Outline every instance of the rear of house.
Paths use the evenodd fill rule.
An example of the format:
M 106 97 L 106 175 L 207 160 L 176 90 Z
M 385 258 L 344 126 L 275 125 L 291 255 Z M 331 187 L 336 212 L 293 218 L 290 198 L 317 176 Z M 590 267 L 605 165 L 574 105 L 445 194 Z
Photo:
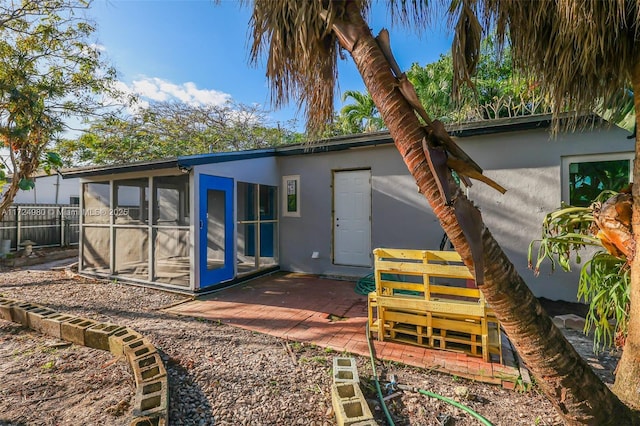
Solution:
M 333 138 L 311 147 L 291 146 L 265 150 L 203 155 L 130 165 L 95 168 L 65 175 L 81 179 L 81 225 L 80 268 L 83 273 L 191 292 L 209 291 L 275 269 L 323 275 L 359 278 L 372 272 L 372 250 L 377 247 L 440 249 L 444 233 L 386 132 Z M 612 169 L 621 170 L 626 180 L 630 179 L 633 144 L 624 130 L 597 126 L 587 131 L 561 134 L 551 140 L 548 130 L 549 116 L 533 116 L 461 126 L 452 130 L 462 148 L 484 168 L 486 174 L 509 190 L 503 195 L 476 181 L 467 194 L 482 211 L 485 222 L 536 296 L 575 301 L 578 275 L 543 271 L 540 277 L 534 277 L 526 262 L 529 242 L 539 236 L 543 217 L 563 202 L 580 202 L 580 190 L 599 181 L 597 174 Z

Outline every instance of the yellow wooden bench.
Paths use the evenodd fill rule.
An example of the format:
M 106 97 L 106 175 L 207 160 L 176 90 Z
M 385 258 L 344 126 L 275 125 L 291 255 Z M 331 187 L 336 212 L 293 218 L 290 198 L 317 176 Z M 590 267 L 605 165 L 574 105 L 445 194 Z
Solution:
M 442 251 L 392 249 L 381 248 L 374 250 L 376 291 L 369 294 L 369 327 L 381 342 L 386 339 L 401 341 L 428 347 L 464 352 L 474 356 L 480 356 L 487 362 L 491 354 L 497 354 L 501 361 L 501 348 L 499 323 L 486 303 L 482 294 L 477 288 L 470 288 L 466 286 L 474 277 L 455 251 Z

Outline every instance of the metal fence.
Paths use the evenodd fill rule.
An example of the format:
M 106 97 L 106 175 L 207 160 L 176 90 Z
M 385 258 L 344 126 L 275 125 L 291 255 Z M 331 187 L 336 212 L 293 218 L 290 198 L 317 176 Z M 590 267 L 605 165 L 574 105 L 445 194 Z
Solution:
M 45 205 L 13 205 L 5 214 L 0 223 L 0 240 L 10 240 L 10 250 L 17 250 L 24 241 L 30 240 L 34 242 L 34 247 L 64 247 L 78 245 L 79 239 L 79 206 Z

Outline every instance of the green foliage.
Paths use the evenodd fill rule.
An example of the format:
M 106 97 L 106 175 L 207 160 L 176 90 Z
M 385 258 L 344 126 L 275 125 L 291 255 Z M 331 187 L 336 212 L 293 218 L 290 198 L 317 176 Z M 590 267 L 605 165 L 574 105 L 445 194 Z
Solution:
M 626 88 L 619 92 L 618 96 L 613 97 L 608 103 L 601 99 L 600 98 L 599 105 L 595 108 L 596 113 L 606 120 L 614 123 L 618 126 L 630 132 L 634 132 L 636 117 L 634 103 L 634 93 L 630 88 Z
M 453 67 L 451 53 L 440 56 L 439 60 L 423 67 L 416 63 L 412 64 L 410 68 L 406 73 L 408 78 L 414 86 L 420 100 L 429 116 L 443 122 L 462 121 L 461 108 L 459 104 L 455 102 L 452 96 Z M 465 98 L 472 96 L 470 89 L 464 87 Z
M 55 361 L 53 360 L 51 360 L 42 365 L 42 369 L 48 370 L 54 368 L 55 366 Z
M 348 134 L 379 131 L 385 128 L 384 122 L 380 116 L 371 96 L 368 92 L 361 92 L 349 90 L 344 92 L 342 99 L 343 103 L 350 98 L 354 101 L 343 106 L 338 117 L 338 122 L 344 134 Z
M 114 89 L 115 71 L 101 60 L 99 51 L 90 37 L 95 29 L 82 16 L 81 10 L 87 8 L 87 3 L 81 0 L 33 0 L 26 2 L 5 2 L 0 5 L 0 61 L 0 141 L 8 148 L 10 168 L 14 177 L 0 204 L 0 217 L 10 204 L 18 189 L 33 188 L 33 183 L 29 178 L 42 164 L 47 171 L 60 165 L 59 158 L 47 151 L 47 146 L 67 128 L 67 121 L 73 117 L 83 118 L 105 112 L 109 104 L 99 97 L 102 93 L 113 99 L 119 95 Z
M 50 151 L 45 153 L 44 157 L 41 161 L 41 165 L 44 171 L 48 174 L 50 174 L 52 168 L 55 169 L 61 168 L 63 165 L 62 159 L 58 153 Z
M 534 272 L 538 274 L 543 261 L 548 259 L 551 263 L 551 271 L 555 270 L 558 263 L 564 271 L 571 271 L 571 256 L 574 252 L 577 264 L 581 261 L 579 251 L 587 246 L 593 246 L 602 247 L 600 240 L 591 235 L 590 228 L 593 223 L 593 210 L 589 207 L 578 207 L 563 205 L 560 209 L 545 215 L 542 226 L 542 237 L 530 243 L 528 251 L 529 266 L 532 267 L 533 251 L 538 247 Z
M 590 260 L 586 262 L 581 271 L 578 290 L 578 298 L 583 300 L 589 304 L 589 311 L 586 317 L 585 332 L 593 330 L 594 336 L 594 352 L 607 347 L 615 343 L 616 336 L 626 336 L 629 313 L 630 293 L 630 274 L 629 267 L 625 259 L 621 259 L 604 252 L 598 252 Z
M 237 103 L 230 103 L 220 106 L 208 105 L 196 106 L 179 103 L 154 103 L 130 116 L 122 117 L 108 117 L 93 121 L 87 131 L 76 139 L 59 140 L 56 146 L 67 166 L 82 164 L 105 164 L 124 163 L 196 154 L 266 148 L 274 146 L 301 142 L 304 136 L 287 128 L 295 126 L 295 122 L 288 122 L 275 128 L 268 126 L 268 112 L 256 106 L 249 106 Z
M 488 37 L 483 41 L 481 55 L 473 81 L 475 85 L 475 91 L 466 86 L 461 88 L 458 99 L 453 98 L 453 61 L 451 53 L 442 56 L 436 61 L 423 67 L 414 62 L 406 73 L 408 78 L 414 86 L 420 100 L 429 116 L 444 122 L 465 122 L 550 112 L 550 104 L 542 98 L 536 85 L 514 71 L 510 49 L 506 48 L 502 52 L 497 51 L 494 37 Z M 326 128 L 323 137 L 329 137 L 338 135 L 377 131 L 386 128 L 368 92 L 346 91 L 343 95 L 343 102 L 350 98 L 354 101 L 344 106 L 334 120 L 334 124 Z
M 577 297 L 590 305 L 585 324 L 585 333 L 594 331 L 594 353 L 615 343 L 615 337 L 626 335 L 628 317 L 630 280 L 629 267 L 626 260 L 611 255 L 603 250 L 597 250 L 583 265 L 580 272 Z M 594 222 L 593 209 L 589 207 L 577 207 L 564 205 L 558 210 L 547 214 L 543 221 L 541 238 L 531 242 L 528 251 L 529 266 L 538 274 L 542 263 L 546 260 L 550 261 L 553 272 L 558 264 L 565 271 L 571 271 L 571 262 L 581 263 L 580 251 L 589 246 L 599 248 L 603 247 L 599 239 L 593 236 L 597 232 Z M 616 193 L 612 191 L 604 191 L 594 201 L 604 201 Z M 535 266 L 533 266 L 533 254 L 537 245 Z
M 587 206 L 591 204 L 592 200 L 598 198 L 604 189 L 608 188 L 616 190 L 621 190 L 629 185 L 630 168 L 630 164 L 628 160 L 612 160 L 608 161 L 598 161 L 577 163 L 571 164 L 569 168 L 570 190 L 570 204 L 578 206 Z
M 463 87 L 459 92 L 458 100 L 453 98 L 453 61 L 451 53 L 440 56 L 439 60 L 423 67 L 414 63 L 407 72 L 407 76 L 416 89 L 417 94 L 429 115 L 444 122 L 465 122 L 550 112 L 550 103 L 542 97 L 536 84 L 514 71 L 511 52 L 508 47 L 499 52 L 496 47 L 495 37 L 488 37 L 483 40 L 480 59 L 473 82 L 475 86 L 475 91 L 468 87 Z
M 25 191 L 33 189 L 35 186 L 35 182 L 31 179 L 21 178 L 19 181 L 18 185 L 21 190 Z

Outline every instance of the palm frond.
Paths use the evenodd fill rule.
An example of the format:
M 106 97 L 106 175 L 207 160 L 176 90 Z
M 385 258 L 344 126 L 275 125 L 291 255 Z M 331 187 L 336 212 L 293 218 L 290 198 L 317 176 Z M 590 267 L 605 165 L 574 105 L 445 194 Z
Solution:
M 482 28 L 474 10 L 475 0 L 464 0 L 459 2 L 453 2 L 449 10 L 451 15 L 457 14 L 458 18 L 456 23 L 453 43 L 452 48 L 452 55 L 454 75 L 452 89 L 452 96 L 456 99 L 460 99 L 460 85 L 465 83 L 475 91 L 475 86 L 471 78 L 474 74 L 479 61 L 481 46 L 482 32 Z
M 637 58 L 637 41 L 639 34 L 640 11 L 636 1 L 618 0 L 603 1 L 599 0 L 545 0 L 529 1 L 507 0 L 483 0 L 485 27 L 495 27 L 502 45 L 508 37 L 515 65 L 521 70 L 533 74 L 540 80 L 543 91 L 555 100 L 554 109 L 555 117 L 566 111 L 574 111 L 574 119 L 583 113 L 591 112 L 602 102 L 615 108 L 625 99 L 620 94 L 621 89 L 627 86 L 630 79 L 630 73 Z
M 619 127 L 628 131 L 631 133 L 635 133 L 635 118 L 634 93 L 628 89 L 619 90 L 619 98 L 616 98 L 613 103 L 607 104 L 606 105 L 603 99 L 596 108 L 596 113 L 609 122 L 614 123 Z
M 267 57 L 266 75 L 271 87 L 271 101 L 276 108 L 284 105 L 293 99 L 297 101 L 299 108 L 304 109 L 308 128 L 312 131 L 317 131 L 332 119 L 334 107 L 334 90 L 337 77 L 337 45 L 335 36 L 330 29 L 335 18 L 344 12 L 344 2 L 326 2 L 326 7 L 319 1 L 277 0 L 254 0 L 253 5 L 253 12 L 250 24 L 252 39 L 250 57 L 252 63 L 257 63 L 265 53 Z
M 407 28 L 413 29 L 418 33 L 424 30 L 433 21 L 435 1 L 423 0 L 387 0 L 388 10 L 394 24 L 398 23 Z
M 330 30 L 336 19 L 344 16 L 346 4 L 355 2 L 361 10 L 364 17 L 368 15 L 371 4 L 370 0 L 256 0 L 243 0 L 244 4 L 252 3 L 253 11 L 250 23 L 250 61 L 256 64 L 266 55 L 266 76 L 270 84 L 272 105 L 277 108 L 295 100 L 299 108 L 304 110 L 308 130 L 312 133 L 318 133 L 329 122 L 333 119 L 335 84 L 337 77 L 337 59 L 339 51 L 335 34 Z M 394 22 L 402 24 L 415 30 L 418 34 L 426 28 L 436 4 L 444 4 L 446 0 L 389 0 L 386 4 Z

